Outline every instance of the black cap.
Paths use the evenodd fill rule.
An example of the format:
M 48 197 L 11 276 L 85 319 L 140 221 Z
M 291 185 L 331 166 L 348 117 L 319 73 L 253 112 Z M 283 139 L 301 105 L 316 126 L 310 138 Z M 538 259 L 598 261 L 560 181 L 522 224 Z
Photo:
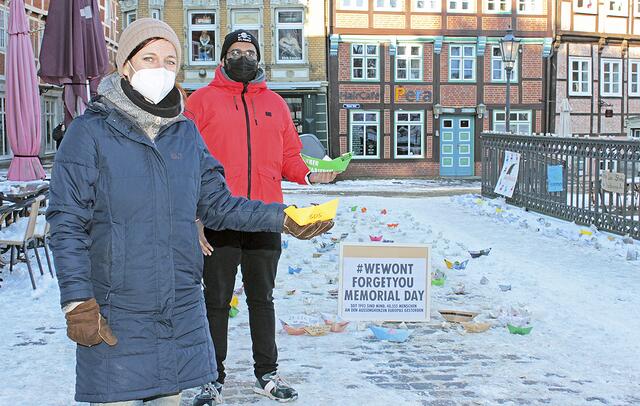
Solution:
M 239 29 L 230 33 L 226 35 L 224 42 L 221 49 L 221 59 L 225 57 L 229 49 L 234 43 L 239 42 L 244 42 L 251 43 L 255 46 L 258 62 L 261 58 L 259 45 L 258 41 L 251 33 L 243 29 Z

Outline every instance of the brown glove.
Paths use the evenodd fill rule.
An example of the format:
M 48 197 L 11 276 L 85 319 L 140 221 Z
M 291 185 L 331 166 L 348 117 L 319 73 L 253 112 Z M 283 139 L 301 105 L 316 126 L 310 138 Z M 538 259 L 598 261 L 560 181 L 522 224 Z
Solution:
M 95 299 L 93 298 L 82 303 L 66 314 L 65 317 L 67 321 L 67 335 L 73 341 L 81 345 L 89 346 L 97 345 L 103 341 L 111 346 L 116 345 L 118 340 L 114 335 L 110 327 L 100 313 L 100 309 Z
M 324 233 L 331 229 L 334 225 L 333 220 L 321 221 L 303 226 L 298 225 L 295 221 L 285 214 L 283 233 L 289 234 L 298 239 L 307 240 Z

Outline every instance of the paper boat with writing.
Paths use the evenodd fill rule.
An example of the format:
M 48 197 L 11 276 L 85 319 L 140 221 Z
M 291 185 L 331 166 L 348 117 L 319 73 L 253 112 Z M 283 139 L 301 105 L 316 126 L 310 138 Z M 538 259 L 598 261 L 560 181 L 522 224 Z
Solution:
M 377 242 L 382 241 L 383 237 L 382 235 L 377 236 L 371 235 L 369 236 L 371 241 L 375 241 Z
M 442 315 L 444 319 L 450 322 L 455 323 L 469 322 L 475 318 L 479 313 L 475 312 L 460 310 L 437 310 Z
M 302 269 L 301 267 L 296 267 L 288 266 L 288 273 L 292 275 L 295 274 L 299 273 L 303 270 Z
M 347 152 L 334 159 L 330 160 L 326 160 L 318 158 L 303 154 L 301 156 L 303 160 L 311 171 L 329 171 L 342 172 L 348 167 L 349 163 L 352 158 L 352 152 Z
M 304 327 L 302 326 L 298 327 L 290 325 L 282 320 L 280 320 L 283 329 L 287 334 L 292 335 L 303 335 L 305 334 Z
M 338 333 L 345 331 L 350 322 L 342 319 L 337 316 L 330 315 L 325 313 L 320 313 L 326 325 L 330 326 L 330 331 Z
M 302 226 L 314 223 L 320 221 L 330 220 L 335 218 L 339 202 L 338 199 L 334 199 L 319 205 L 314 205 L 307 207 L 299 208 L 292 206 L 287 207 L 284 211 L 293 221 Z
M 480 257 L 484 255 L 488 256 L 491 250 L 491 248 L 486 248 L 488 249 L 484 249 L 476 251 L 471 251 L 473 250 L 468 251 L 472 258 L 476 258 Z
M 459 261 L 450 261 L 446 259 L 444 259 L 444 261 L 448 269 L 463 270 L 465 269 L 469 261 L 468 259 L 461 262 Z
M 377 339 L 395 342 L 404 342 L 408 339 L 411 334 L 411 330 L 405 329 L 386 328 L 373 325 L 370 325 L 369 328 Z
M 309 325 L 311 326 L 306 326 L 303 328 L 306 334 L 313 336 L 320 336 L 325 335 L 329 332 L 331 331 L 331 326 L 327 325 Z
M 384 243 L 394 243 L 394 240 L 384 239 L 381 241 Z

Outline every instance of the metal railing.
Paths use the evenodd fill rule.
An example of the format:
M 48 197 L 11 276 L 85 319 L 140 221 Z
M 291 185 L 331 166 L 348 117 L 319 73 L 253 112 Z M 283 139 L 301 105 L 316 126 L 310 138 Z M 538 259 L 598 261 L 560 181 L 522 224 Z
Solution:
M 485 133 L 481 135 L 482 147 L 482 195 L 489 197 L 500 196 L 494 192 L 502 167 L 505 151 L 521 153 L 518 178 L 512 198 L 505 199 L 508 203 L 563 219 L 586 225 L 593 225 L 599 229 L 640 239 L 640 142 L 631 140 L 617 140 L 597 138 L 566 138 L 490 133 Z M 562 192 L 548 192 L 547 183 L 549 165 L 562 165 Z M 616 193 L 603 189 L 603 178 L 606 172 L 624 174 L 624 186 Z

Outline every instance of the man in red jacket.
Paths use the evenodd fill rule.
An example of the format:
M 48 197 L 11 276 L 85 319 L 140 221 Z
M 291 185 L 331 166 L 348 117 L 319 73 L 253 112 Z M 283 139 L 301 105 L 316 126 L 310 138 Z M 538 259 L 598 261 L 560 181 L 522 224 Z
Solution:
M 300 155 L 302 145 L 291 118 L 287 104 L 280 96 L 267 88 L 263 70 L 258 67 L 260 52 L 257 40 L 248 31 L 238 30 L 227 35 L 221 50 L 221 65 L 216 70 L 214 80 L 206 87 L 198 90 L 189 97 L 186 109 L 198 127 L 211 153 L 223 164 L 226 180 L 233 195 L 269 202 L 283 202 L 281 180 L 285 178 L 300 184 L 327 183 L 334 180 L 336 173 L 310 173 Z M 275 340 L 275 318 L 272 294 L 281 250 L 281 237 L 278 233 L 222 231 L 204 229 L 204 237 L 201 233 L 201 246 L 205 255 L 204 275 L 206 304 L 210 330 L 215 348 L 219 377 L 214 384 L 220 392 L 225 379 L 224 361 L 227 354 L 227 337 L 229 304 L 232 298 L 237 266 L 241 265 L 242 274 L 249 312 L 250 327 L 253 346 L 254 372 L 257 379 L 254 391 L 279 401 L 289 401 L 297 398 L 297 392 L 277 374 L 277 348 Z

